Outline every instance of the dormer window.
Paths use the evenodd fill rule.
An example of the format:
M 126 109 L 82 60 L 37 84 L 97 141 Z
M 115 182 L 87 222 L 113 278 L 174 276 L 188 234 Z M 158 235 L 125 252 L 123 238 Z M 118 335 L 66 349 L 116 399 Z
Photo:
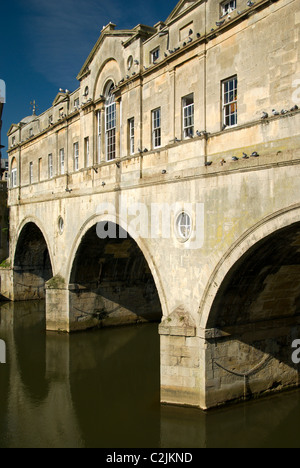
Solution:
M 221 5 L 221 16 L 225 16 L 231 13 L 235 10 L 236 10 L 236 0 L 229 0 L 231 1 L 227 1 L 222 4 Z
M 150 52 L 150 59 L 151 63 L 154 63 L 159 59 L 160 55 L 160 49 L 158 46 L 157 48 Z

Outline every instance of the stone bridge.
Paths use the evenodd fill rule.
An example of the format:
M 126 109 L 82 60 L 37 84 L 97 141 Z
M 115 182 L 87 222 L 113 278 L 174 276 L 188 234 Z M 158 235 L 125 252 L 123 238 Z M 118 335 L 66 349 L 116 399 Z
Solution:
M 180 180 L 127 190 L 127 215 L 131 207 L 150 207 L 154 203 L 163 208 L 163 218 L 175 197 L 182 200 L 182 210 L 186 207 L 193 224 L 191 237 L 184 243 L 176 232 L 176 217 L 181 211 L 170 211 L 171 226 L 170 237 L 138 237 L 140 212 L 122 219 L 122 213 L 100 213 L 101 201 L 104 207 L 120 207 L 120 192 L 113 191 L 102 194 L 73 196 L 15 207 L 11 211 L 11 251 L 12 267 L 1 270 L 2 294 L 12 300 L 30 300 L 46 298 L 47 329 L 70 332 L 89 328 L 160 320 L 162 387 L 162 402 L 193 405 L 207 408 L 226 401 L 298 384 L 298 370 L 291 360 L 293 339 L 299 338 L 300 264 L 300 203 L 295 203 L 299 196 L 299 150 L 292 161 L 279 160 L 277 152 L 240 166 L 220 167 L 215 171 Z M 113 230 L 114 225 L 120 226 L 116 238 L 100 239 L 101 231 Z M 163 228 L 162 217 L 149 216 L 150 222 L 158 222 Z
M 294 42 L 300 24 L 297 6 L 293 1 L 281 0 L 277 2 L 261 1 L 231 16 L 217 34 L 209 32 L 220 15 L 212 2 L 180 2 L 168 20 L 155 29 L 135 28 L 131 31 L 116 31 L 111 23 L 105 28 L 79 76 L 81 90 L 73 97 L 93 95 L 81 108 L 71 112 L 69 92 L 60 92 L 47 114 L 26 119 L 9 132 L 11 183 L 9 196 L 10 218 L 10 256 L 1 271 L 1 293 L 11 301 L 45 299 L 47 331 L 73 332 L 90 328 L 158 321 L 161 340 L 161 402 L 206 408 L 299 385 L 299 370 L 292 360 L 292 341 L 300 337 L 300 130 L 300 112 L 292 99 L 294 79 L 299 68 L 299 41 Z M 195 22 L 186 32 L 194 37 L 171 53 L 167 52 L 147 67 L 151 51 L 160 43 L 161 51 L 168 31 L 172 43 L 190 20 Z M 228 120 L 227 111 L 235 118 L 235 104 L 220 114 L 220 92 L 228 84 L 237 88 L 238 120 Z M 100 126 L 102 113 L 116 115 L 116 134 Z M 139 71 L 123 79 L 136 53 L 135 47 L 140 47 Z M 242 48 L 253 41 L 253 27 L 257 34 L 252 60 Z M 134 141 L 130 116 L 135 113 L 137 122 Z M 190 112 L 193 118 L 180 120 L 181 113 Z M 84 142 L 84 151 L 78 153 L 78 141 Z M 159 105 L 162 109 L 162 124 L 157 116 Z M 151 144 L 151 115 L 155 126 Z M 46 164 L 40 155 L 51 153 Z M 286 34 L 277 35 L 278 23 Z M 114 146 L 107 146 L 108 138 L 114 138 Z M 274 107 L 287 111 L 271 113 Z M 37 119 L 40 126 L 31 134 Z

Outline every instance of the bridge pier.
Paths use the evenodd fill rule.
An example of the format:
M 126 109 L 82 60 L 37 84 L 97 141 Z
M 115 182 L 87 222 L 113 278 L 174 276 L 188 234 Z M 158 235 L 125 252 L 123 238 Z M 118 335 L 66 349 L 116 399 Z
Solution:
M 179 307 L 167 318 L 163 320 L 159 328 L 161 340 L 161 399 L 162 403 L 205 408 L 205 341 L 197 335 L 197 330 L 196 325 L 192 317 L 183 307 Z
M 69 290 L 64 279 L 58 275 L 49 280 L 45 285 L 46 305 L 46 329 L 49 331 L 59 331 L 68 332 L 72 331 L 72 323 L 70 322 L 69 309 Z

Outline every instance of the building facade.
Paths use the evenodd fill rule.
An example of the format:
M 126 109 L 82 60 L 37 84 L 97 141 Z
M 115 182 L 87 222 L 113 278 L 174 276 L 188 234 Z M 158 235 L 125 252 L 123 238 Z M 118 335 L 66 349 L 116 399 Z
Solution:
M 50 108 L 38 117 L 34 114 L 11 126 L 8 136 L 9 147 L 10 267 L 1 270 L 2 294 L 13 300 L 46 298 L 47 329 L 73 331 L 96 326 L 106 326 L 160 319 L 162 386 L 162 401 L 208 408 L 231 400 L 298 385 L 298 372 L 290 358 L 291 343 L 298 332 L 297 306 L 300 293 L 298 278 L 300 265 L 297 252 L 300 217 L 299 191 L 300 119 L 297 84 L 300 80 L 300 15 L 297 1 L 287 0 L 249 2 L 245 1 L 181 0 L 166 20 L 151 27 L 139 25 L 131 30 L 119 30 L 111 23 L 105 27 L 77 77 L 81 86 L 74 92 L 61 89 Z
M 8 196 L 7 191 L 7 178 L 4 174 L 8 174 L 8 161 L 5 167 L 5 161 L 2 157 L 2 150 L 4 147 L 1 142 L 2 124 L 2 117 L 5 101 L 5 96 L 3 96 L 1 92 L 3 90 L 1 85 L 0 96 L 0 162 L 1 166 L 0 195 L 0 263 L 6 259 L 8 255 L 8 211 L 7 200 Z

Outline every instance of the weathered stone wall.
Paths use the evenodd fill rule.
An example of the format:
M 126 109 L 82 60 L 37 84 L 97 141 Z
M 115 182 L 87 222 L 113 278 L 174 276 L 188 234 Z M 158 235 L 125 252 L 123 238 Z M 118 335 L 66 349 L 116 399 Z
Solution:
M 160 321 L 161 317 L 161 308 L 155 287 L 150 289 L 145 285 L 127 286 L 123 283 L 108 284 L 91 291 L 84 287 L 80 288 L 70 285 L 70 320 L 73 330 L 85 329 L 91 327 L 99 327 L 116 326 L 140 323 L 152 321 Z
M 207 340 L 206 361 L 206 392 L 205 407 L 208 408 L 226 403 L 231 400 L 242 400 L 256 397 L 299 385 L 299 369 L 292 361 L 292 350 L 291 345 L 296 337 L 300 337 L 300 318 L 272 320 L 259 323 L 255 323 L 244 326 L 235 327 L 235 331 L 224 332 L 224 337 Z

